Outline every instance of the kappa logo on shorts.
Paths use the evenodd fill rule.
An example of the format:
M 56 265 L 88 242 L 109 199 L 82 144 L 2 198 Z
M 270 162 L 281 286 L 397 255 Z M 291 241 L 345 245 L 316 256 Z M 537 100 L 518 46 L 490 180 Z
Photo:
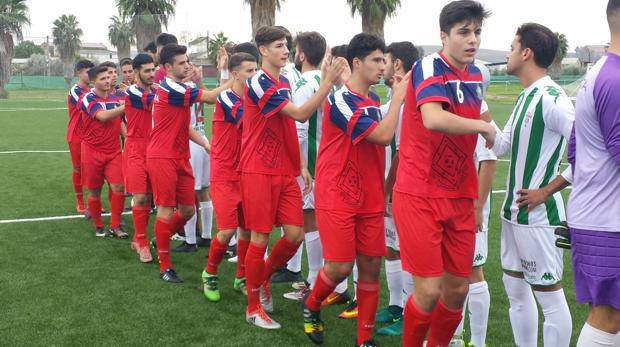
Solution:
M 361 196 L 361 179 L 358 171 L 354 164 L 350 161 L 348 161 L 343 171 L 339 177 L 337 184 L 337 188 L 342 191 L 344 196 L 345 202 L 356 206 L 360 204 Z
M 257 152 L 267 167 L 273 168 L 277 166 L 277 163 L 282 145 L 278 137 L 274 132 L 269 129 L 265 129 L 262 135 L 258 145 Z
M 485 259 L 483 255 L 481 254 L 476 254 L 476 255 L 474 259 L 475 262 L 480 262 L 484 260 Z
M 546 272 L 546 274 L 545 272 L 541 278 L 541 280 L 546 281 L 554 281 L 555 279 L 555 277 L 550 273 Z
M 465 161 L 467 156 L 463 152 L 454 142 L 444 135 L 439 146 L 434 155 L 431 167 L 433 171 L 437 176 L 439 180 L 439 186 L 447 190 L 455 190 L 463 177 L 462 173 Z

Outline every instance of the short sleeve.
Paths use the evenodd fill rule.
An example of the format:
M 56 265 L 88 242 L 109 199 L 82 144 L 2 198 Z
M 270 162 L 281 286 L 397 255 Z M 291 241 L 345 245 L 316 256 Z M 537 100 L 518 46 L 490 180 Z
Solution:
M 314 94 L 316 92 L 313 84 L 304 77 L 300 78 L 293 90 L 292 97 L 292 101 L 296 106 L 300 106 L 307 102 Z
M 620 81 L 616 78 L 608 76 L 601 77 L 599 74 L 599 79 L 595 82 L 594 93 L 594 100 L 596 112 L 598 118 L 602 136 L 607 150 L 610 155 L 619 166 L 620 164 L 620 98 L 618 92 L 620 89 Z
M 89 117 L 90 118 L 95 118 L 97 113 L 103 110 L 103 108 L 101 104 L 95 100 L 91 93 L 90 95 L 85 96 L 83 100 L 83 110 Z
M 248 95 L 251 101 L 259 107 L 261 115 L 268 118 L 276 114 L 289 102 L 290 86 L 286 83 L 276 83 L 263 73 L 248 80 Z
M 484 100 L 481 101 L 481 106 L 480 113 L 481 115 L 485 113 L 489 112 L 489 107 L 486 101 Z
M 575 110 L 571 101 L 566 95 L 561 95 L 557 97 L 550 95 L 544 95 L 543 104 L 547 109 L 543 114 L 545 125 L 551 130 L 563 136 L 567 139 L 569 139 L 575 117 Z
M 413 72 L 413 77 L 411 80 L 416 99 L 416 108 L 426 103 L 433 102 L 439 102 L 449 107 L 450 101 L 447 94 L 444 78 L 439 67 L 436 65 L 441 61 L 437 58 L 433 58 L 433 56 L 429 56 L 419 61 L 414 65 Z
M 329 112 L 330 120 L 339 128 L 349 136 L 353 144 L 356 144 L 363 140 L 378 124 L 379 115 L 380 111 L 379 107 L 359 107 L 356 102 L 342 93 L 337 93 L 329 97 L 328 101 L 330 109 Z
M 168 78 L 164 86 L 168 94 L 167 97 L 167 103 L 174 106 L 184 107 L 188 107 L 197 102 L 197 101 L 201 96 L 202 90 L 195 87 L 191 87 L 183 84 L 178 83 Z
M 218 97 L 217 102 L 223 113 L 224 121 L 235 124 L 239 123 L 242 117 L 243 111 L 243 104 L 240 100 L 236 98 L 232 98 L 227 92 L 223 92 Z

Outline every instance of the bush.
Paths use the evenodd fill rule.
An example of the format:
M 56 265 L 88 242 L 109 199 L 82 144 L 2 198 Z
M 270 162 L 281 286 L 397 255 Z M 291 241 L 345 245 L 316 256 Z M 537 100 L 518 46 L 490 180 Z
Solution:
M 578 76 L 582 75 L 586 73 L 586 68 L 585 68 L 580 65 L 570 65 L 563 68 L 563 75 L 569 75 Z
M 33 54 L 28 61 L 23 71 L 24 75 L 29 75 L 34 76 L 39 75 L 45 75 L 46 71 L 46 67 L 45 56 L 40 54 Z M 51 76 L 64 76 L 62 63 L 57 59 L 50 59 L 50 67 L 49 71 Z

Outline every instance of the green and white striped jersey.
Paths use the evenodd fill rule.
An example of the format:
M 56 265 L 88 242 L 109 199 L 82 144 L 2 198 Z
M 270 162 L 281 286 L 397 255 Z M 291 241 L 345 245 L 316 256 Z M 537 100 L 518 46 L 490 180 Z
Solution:
M 316 162 L 321 136 L 323 112 L 323 102 L 313 114 L 309 120 L 304 123 L 296 122 L 298 137 L 301 144 L 304 140 L 308 144 L 306 149 L 302 147 L 302 156 L 305 160 L 310 174 L 314 179 Z M 292 100 L 295 105 L 300 106 L 309 100 L 319 89 L 321 80 L 321 70 L 312 70 L 303 73 L 297 83 L 293 87 Z
M 522 189 L 535 189 L 545 186 L 559 174 L 559 167 L 574 121 L 574 107 L 562 88 L 546 75 L 521 92 L 510 117 L 502 131 L 496 128 L 497 135 L 493 150 L 498 157 L 510 153 L 510 164 L 508 172 L 506 196 L 501 209 L 501 217 L 508 222 L 522 225 L 541 226 L 559 225 L 561 221 L 566 220 L 564 203 L 560 193 L 556 193 L 545 202 L 527 213 L 526 206 L 519 208 L 516 202 L 519 196 L 516 192 Z M 569 181 L 572 181 L 572 175 L 569 167 L 561 175 Z
M 280 74 L 287 78 L 292 89 L 293 88 L 294 89 L 297 83 L 301 77 L 301 73 L 295 68 L 295 64 L 291 62 L 289 62 L 282 68 L 281 69 Z

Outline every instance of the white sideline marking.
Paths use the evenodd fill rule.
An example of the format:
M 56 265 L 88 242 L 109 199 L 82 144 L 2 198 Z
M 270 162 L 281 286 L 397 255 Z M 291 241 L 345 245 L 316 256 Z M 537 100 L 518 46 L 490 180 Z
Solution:
M 510 160 L 506 159 L 497 159 L 498 162 L 510 162 Z M 570 163 L 562 162 L 559 164 L 562 166 L 568 166 L 569 164 Z
M 55 216 L 51 217 L 29 218 L 20 219 L 4 220 L 0 220 L 0 224 L 20 223 L 23 222 L 35 222 L 55 220 L 76 219 L 85 218 L 83 214 L 77 215 Z M 126 215 L 133 213 L 129 211 L 128 212 L 124 212 L 121 214 Z M 110 213 L 106 213 L 101 216 L 110 216 Z
M 24 150 L 20 151 L 0 151 L 0 154 L 11 154 L 30 153 L 69 153 L 69 151 L 67 150 Z
M 58 107 L 56 108 L 16 108 L 0 109 L 0 112 L 9 112 L 28 111 L 47 111 L 62 110 L 66 110 L 69 108 L 65 107 Z

